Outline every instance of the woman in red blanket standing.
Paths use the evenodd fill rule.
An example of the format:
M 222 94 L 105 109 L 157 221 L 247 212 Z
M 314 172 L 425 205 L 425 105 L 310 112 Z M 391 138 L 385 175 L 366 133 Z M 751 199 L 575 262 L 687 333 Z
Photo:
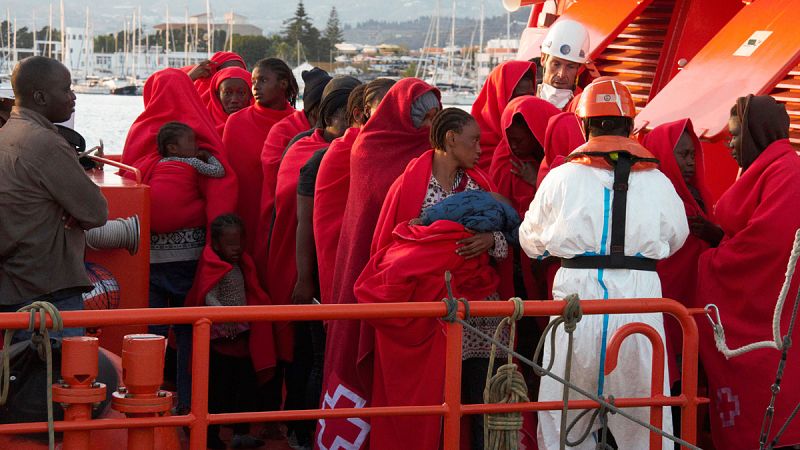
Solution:
M 371 254 L 375 254 L 392 242 L 395 227 L 419 217 L 422 211 L 457 193 L 472 190 L 495 191 L 494 186 L 485 173 L 476 167 L 480 157 L 480 127 L 472 116 L 458 108 L 447 108 L 437 115 L 431 127 L 430 138 L 433 149 L 412 161 L 390 189 L 382 208 L 376 229 Z M 473 265 L 472 270 L 460 276 L 456 283 L 469 283 L 469 279 L 478 273 L 485 282 L 488 273 L 489 282 L 478 289 L 463 293 L 473 299 L 475 295 L 497 301 L 497 275 L 489 265 L 489 256 L 499 259 L 506 258 L 509 246 L 501 232 L 467 233 L 456 244 L 455 254 L 464 260 L 478 259 L 481 264 Z M 439 418 L 421 419 L 373 418 L 370 448 L 393 449 L 403 441 L 397 433 L 414 432 L 418 449 L 436 449 L 439 444 Z M 463 398 L 466 403 L 481 403 L 490 350 L 489 343 L 465 331 L 463 346 Z M 421 396 L 412 400 L 405 389 L 384 390 L 386 385 L 392 385 L 402 377 L 408 384 L 413 379 L 391 370 L 387 372 L 378 370 L 373 390 L 373 407 L 383 403 L 395 405 L 410 401 L 433 400 L 431 404 L 441 400 L 442 384 L 430 383 L 429 389 L 413 390 Z M 471 438 L 474 448 L 483 448 L 483 428 L 481 416 L 473 416 Z M 441 271 L 430 286 L 436 286 L 436 291 L 424 292 L 414 291 L 414 298 L 440 299 L 444 285 Z M 486 333 L 493 334 L 500 318 L 470 318 L 472 324 Z M 358 283 L 356 289 L 359 302 L 370 302 L 382 297 Z M 376 369 L 386 365 L 382 358 L 396 358 L 397 354 L 375 354 Z M 377 324 L 375 343 L 381 342 L 381 324 Z M 423 370 L 432 377 L 443 376 L 443 372 Z M 360 350 L 361 356 L 372 350 L 367 343 Z M 368 265 L 364 273 L 368 274 L 372 266 Z M 362 330 L 362 344 L 366 341 Z
M 725 328 L 728 347 L 733 349 L 754 342 L 769 339 L 775 303 L 785 279 L 786 267 L 800 219 L 797 209 L 800 204 L 800 160 L 789 140 L 789 119 L 784 105 L 775 102 L 771 96 L 750 96 L 737 99 L 729 121 L 733 155 L 742 170 L 741 176 L 719 199 L 714 212 L 716 220 L 725 234 L 718 246 L 701 253 L 698 265 L 697 301 L 701 305 L 716 303 Z M 700 357 L 708 375 L 712 437 L 716 448 L 755 448 L 759 440 L 759 429 L 771 396 L 770 387 L 774 381 L 781 353 L 770 349 L 757 350 L 728 360 L 716 350 L 710 326 L 703 324 L 698 327 L 701 334 Z M 800 383 L 782 383 L 775 407 L 774 430 L 783 425 L 800 397 Z M 800 375 L 800 360 L 796 351 L 790 351 L 783 376 L 783 380 L 797 380 Z M 780 446 L 800 443 L 800 428 L 795 424 L 788 427 L 780 442 Z M 781 332 L 787 333 L 791 307 L 783 310 Z M 791 283 L 789 304 L 800 283 L 800 270 Z M 692 229 L 709 226 L 704 222 L 693 220 Z
M 215 125 L 218 135 L 222 137 L 225 125 L 230 115 L 252 105 L 253 101 L 251 74 L 246 70 L 239 67 L 228 67 L 217 72 L 211 79 L 211 88 L 207 106 Z

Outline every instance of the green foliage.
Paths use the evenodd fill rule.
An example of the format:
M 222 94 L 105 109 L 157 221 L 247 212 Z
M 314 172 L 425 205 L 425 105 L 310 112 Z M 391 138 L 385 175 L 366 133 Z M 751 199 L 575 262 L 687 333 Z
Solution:
M 331 46 L 343 42 L 343 33 L 341 29 L 338 13 L 334 5 L 331 10 L 326 26 L 324 34 L 324 38 L 329 42 Z
M 242 36 L 235 33 L 233 41 L 233 51 L 241 56 L 244 60 L 248 67 L 252 67 L 258 60 L 275 55 L 277 46 L 281 43 L 280 37 L 276 36 L 265 37 L 263 36 Z
M 327 61 L 327 48 L 320 48 L 320 31 L 315 27 L 307 14 L 302 0 L 299 0 L 295 13 L 293 17 L 284 21 L 284 27 L 282 35 L 284 41 L 291 51 L 287 59 L 295 64 L 298 53 L 303 60 L 303 58 L 314 61 L 319 61 L 322 54 Z

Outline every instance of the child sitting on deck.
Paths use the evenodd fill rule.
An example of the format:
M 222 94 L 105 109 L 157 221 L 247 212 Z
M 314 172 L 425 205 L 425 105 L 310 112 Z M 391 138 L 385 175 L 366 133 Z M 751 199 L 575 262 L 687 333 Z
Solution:
M 214 413 L 230 413 L 256 410 L 257 378 L 275 367 L 274 347 L 271 340 L 272 330 L 270 322 L 230 322 L 226 323 L 214 323 L 211 328 L 211 337 L 209 371 L 209 412 Z M 187 306 L 239 306 L 268 304 L 267 296 L 260 287 L 252 260 L 244 251 L 245 243 L 245 233 L 243 221 L 234 214 L 224 214 L 213 220 L 210 226 L 211 242 L 204 250 L 195 285 L 187 298 Z M 230 444 L 231 448 L 256 448 L 264 445 L 263 441 L 249 435 L 249 423 L 238 423 L 233 425 L 234 436 Z M 220 425 L 211 425 L 208 429 L 208 448 L 217 449 L 227 448 L 219 435 Z

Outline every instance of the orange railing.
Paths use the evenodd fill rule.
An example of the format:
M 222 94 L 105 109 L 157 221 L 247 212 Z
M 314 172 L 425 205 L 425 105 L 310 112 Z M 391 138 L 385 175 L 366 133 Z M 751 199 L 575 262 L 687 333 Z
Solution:
M 444 403 L 439 405 L 329 409 L 208 414 L 208 377 L 210 330 L 212 322 L 414 318 L 444 317 L 448 307 L 442 302 L 344 305 L 307 305 L 228 307 L 208 307 L 62 312 L 64 327 L 96 327 L 122 325 L 163 324 L 193 324 L 191 413 L 181 416 L 155 417 L 136 417 L 88 420 L 84 418 L 55 422 L 55 430 L 67 434 L 89 430 L 121 429 L 138 430 L 185 426 L 190 428 L 189 444 L 192 450 L 206 449 L 207 425 L 249 422 L 263 422 L 358 417 L 438 415 L 444 418 L 444 450 L 459 449 L 461 415 L 525 411 L 560 410 L 563 402 L 555 401 L 511 404 L 461 405 L 462 326 L 457 322 L 447 322 L 446 374 Z M 667 313 L 675 317 L 683 328 L 682 394 L 674 397 L 663 396 L 663 368 L 653 367 L 652 397 L 642 398 L 616 398 L 613 405 L 621 408 L 651 407 L 651 425 L 661 428 L 661 406 L 677 406 L 681 408 L 681 438 L 693 445 L 696 441 L 697 405 L 708 401 L 697 397 L 698 345 L 697 325 L 685 307 L 672 300 L 656 299 L 581 300 L 583 314 Z M 654 358 L 664 362 L 660 337 L 647 325 L 635 324 L 619 330 L 611 339 L 607 359 L 609 373 L 615 365 L 616 351 L 624 337 L 633 333 L 643 333 L 655 345 Z M 509 316 L 515 311 L 512 302 L 480 302 L 470 302 L 470 316 Z M 566 301 L 525 301 L 525 316 L 548 316 L 562 314 Z M 46 432 L 47 422 L 0 425 L 0 434 L 21 434 Z M 0 313 L 0 328 L 27 329 L 30 317 L 27 313 Z M 595 409 L 601 406 L 593 400 L 569 400 L 569 409 Z M 137 440 L 136 450 L 153 447 Z M 651 439 L 651 448 L 660 448 L 660 439 Z M 86 445 L 76 446 L 64 450 L 87 449 Z M 459 317 L 464 314 L 464 306 L 459 304 Z M 129 445 L 135 433 L 129 433 Z

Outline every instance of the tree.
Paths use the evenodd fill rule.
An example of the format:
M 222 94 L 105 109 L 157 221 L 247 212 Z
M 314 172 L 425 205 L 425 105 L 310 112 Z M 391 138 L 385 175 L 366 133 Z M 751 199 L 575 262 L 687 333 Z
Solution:
M 233 51 L 239 54 L 244 60 L 248 67 L 253 67 L 258 60 L 268 57 L 276 53 L 278 44 L 282 44 L 280 37 L 276 36 L 265 37 L 263 36 L 243 36 L 235 33 L 233 43 Z
M 284 21 L 283 40 L 293 50 L 293 54 L 298 54 L 298 44 L 302 53 L 304 53 L 307 59 L 311 59 L 315 57 L 319 61 L 319 48 L 320 32 L 314 26 L 307 14 L 302 0 L 299 0 L 295 13 L 293 17 Z
M 343 35 L 340 24 L 338 13 L 335 6 L 332 8 L 329 16 L 324 34 L 324 36 L 330 43 L 331 46 L 343 42 Z

